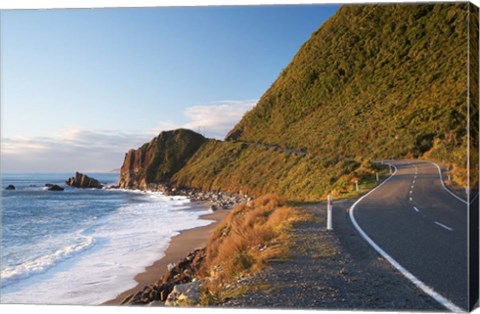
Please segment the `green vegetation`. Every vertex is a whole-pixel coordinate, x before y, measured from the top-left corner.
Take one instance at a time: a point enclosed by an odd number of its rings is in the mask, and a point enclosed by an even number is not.
[[[151,142],[149,144],[154,148],[148,151],[148,153],[152,154],[152,159],[147,157],[150,161],[146,167],[146,182],[159,182],[167,180],[176,172],[181,169],[186,162],[201,146],[206,140],[202,135],[186,129],[179,129],[168,132],[163,132]]]
[[[478,179],[479,171],[478,173],[479,157],[479,40],[479,8],[469,2],[470,16],[470,34],[469,38],[470,42],[469,60],[470,88],[469,92],[470,108],[470,155],[470,187],[478,191]]]
[[[210,238],[206,248],[206,258],[201,271],[202,277],[207,279],[203,292],[203,305],[220,304],[224,298],[245,292],[245,287],[229,288],[238,277],[262,269],[269,260],[288,255],[288,250],[290,238],[289,231],[295,222],[305,220],[308,215],[286,205],[285,201],[274,195],[265,195],[252,202],[241,204],[234,208],[216,229]],[[253,287],[258,289],[263,287]]]
[[[312,35],[262,98],[254,109],[248,112],[228,136],[226,140],[266,143],[318,153],[322,160],[332,162],[317,170],[325,174],[322,181],[330,175],[330,167],[338,167],[345,160],[355,160],[362,166],[364,159],[375,159],[424,157],[447,162],[456,170],[454,179],[462,185],[466,185],[467,147],[467,77],[468,3],[450,3],[446,4],[345,5],[316,32]]]
[[[220,190],[257,196],[274,192],[290,201],[317,201],[331,192],[335,198],[355,197],[376,185],[375,172],[379,171],[371,160],[401,158],[425,158],[441,161],[449,168],[452,180],[456,185],[466,187],[468,174],[467,159],[468,134],[467,130],[468,26],[478,24],[478,19],[468,19],[469,3],[441,3],[443,4],[345,5],[307,41],[252,111],[247,113],[227,137],[227,141],[208,140],[191,131],[183,130],[164,132],[144,149],[135,153],[133,166],[122,167],[121,184],[128,187],[136,186],[134,182],[144,180],[143,184],[165,182],[178,186],[208,190]],[[478,78],[473,78],[470,87],[470,117],[478,120]],[[470,143],[473,163],[478,159],[478,124],[472,122]],[[471,73],[478,73],[478,46],[470,51]],[[308,152],[306,156],[278,152],[273,146],[288,148]],[[478,185],[477,172],[470,169],[472,186]],[[358,179],[360,192],[354,189]]]
[[[198,150],[182,169],[173,176],[172,180],[176,185],[199,188],[205,190],[221,190],[236,193],[258,196],[269,193],[275,193],[289,200],[313,201],[321,199],[331,192],[337,197],[353,196],[355,185],[354,180],[359,180],[361,188],[375,177],[375,170],[373,165],[366,161],[362,165],[353,160],[327,159],[320,158],[312,155],[300,156],[290,153],[279,152],[272,148],[251,145],[243,143],[225,142],[210,140]]]

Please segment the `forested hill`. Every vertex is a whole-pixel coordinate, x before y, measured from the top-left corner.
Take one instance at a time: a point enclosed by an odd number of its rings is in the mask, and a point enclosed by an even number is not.
[[[334,16],[321,26],[301,48],[292,61],[281,73],[277,79],[261,98],[257,106],[245,115],[225,139],[272,144],[319,153],[322,158],[335,163],[344,158],[361,159],[415,157],[423,156],[456,164],[459,171],[466,166],[467,72],[468,3],[442,4],[354,5],[343,6]]]

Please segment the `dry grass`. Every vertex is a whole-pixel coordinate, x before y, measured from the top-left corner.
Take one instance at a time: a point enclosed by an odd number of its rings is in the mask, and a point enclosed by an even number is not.
[[[213,233],[207,245],[206,258],[202,271],[203,276],[209,278],[208,293],[216,296],[212,299],[218,300],[222,299],[221,292],[224,287],[232,283],[241,275],[260,270],[270,260],[284,256],[288,253],[289,232],[294,222],[305,219],[298,209],[287,206],[284,200],[274,195],[265,195],[252,202],[241,204],[234,208]]]

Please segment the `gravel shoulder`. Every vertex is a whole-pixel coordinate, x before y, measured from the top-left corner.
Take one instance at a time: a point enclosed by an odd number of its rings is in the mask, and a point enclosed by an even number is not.
[[[369,246],[354,229],[348,217],[348,208],[353,204],[352,199],[334,202],[334,231],[326,231],[325,226],[326,203],[319,203],[301,206],[307,211],[313,214],[314,220],[297,224],[292,232],[292,241],[291,256],[284,260],[270,261],[268,266],[260,272],[242,280],[235,285],[235,289],[246,291],[244,294],[227,299],[222,306],[252,308],[282,308],[392,310],[446,311],[445,309],[407,280]]]

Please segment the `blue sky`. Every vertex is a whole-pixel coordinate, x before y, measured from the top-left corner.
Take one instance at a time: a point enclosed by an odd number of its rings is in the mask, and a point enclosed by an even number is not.
[[[253,106],[312,33],[340,7],[336,5],[317,5],[313,6],[268,6],[108,9],[48,10],[1,11],[2,122],[2,170],[6,172],[101,171],[119,168],[128,149],[138,147],[163,130],[186,127],[201,131],[209,137],[223,138],[228,130]]]

